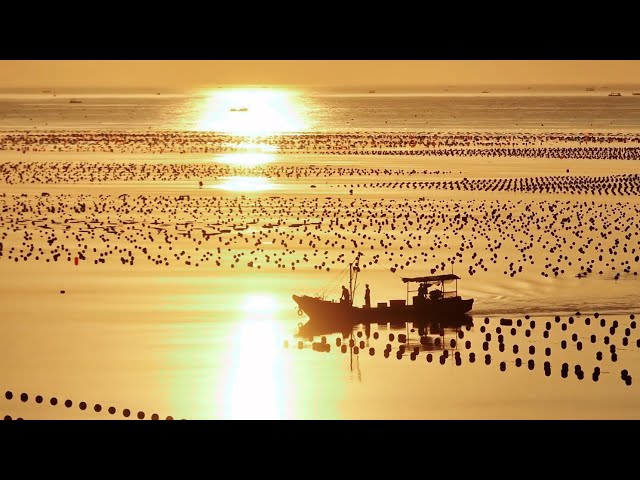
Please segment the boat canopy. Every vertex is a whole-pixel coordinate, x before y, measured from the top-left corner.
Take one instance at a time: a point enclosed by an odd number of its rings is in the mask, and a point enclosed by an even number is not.
[[[432,282],[436,281],[437,282],[444,281],[457,280],[461,278],[454,274],[446,274],[442,275],[437,275],[420,277],[408,278],[402,278],[403,283],[416,282],[422,283],[427,282]]]

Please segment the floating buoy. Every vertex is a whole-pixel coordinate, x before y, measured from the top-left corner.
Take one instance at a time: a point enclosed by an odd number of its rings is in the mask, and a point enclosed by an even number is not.
[[[77,256],[74,258],[74,262],[75,266],[78,266],[79,262],[79,258]]]

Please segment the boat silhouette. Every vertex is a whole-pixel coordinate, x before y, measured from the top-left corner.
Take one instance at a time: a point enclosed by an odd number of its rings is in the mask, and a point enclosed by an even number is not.
[[[418,277],[407,277],[401,279],[407,286],[407,298],[380,303],[375,307],[369,306],[358,307],[353,305],[354,281],[354,272],[356,277],[359,270],[357,264],[358,258],[349,267],[349,297],[338,302],[318,297],[291,295],[298,307],[298,315],[307,315],[309,319],[307,323],[298,325],[299,335],[308,337],[320,334],[315,332],[333,333],[350,331],[357,324],[402,324],[411,323],[418,326],[434,323],[456,325],[467,325],[472,319],[466,314],[472,310],[474,299],[462,299],[457,292],[457,282],[461,278],[454,274],[434,275]],[[447,290],[444,287],[455,282],[455,288]],[[416,291],[409,288],[414,284],[420,285]],[[409,298],[411,293],[418,293],[411,297],[411,304]],[[430,291],[430,287],[436,287]]]

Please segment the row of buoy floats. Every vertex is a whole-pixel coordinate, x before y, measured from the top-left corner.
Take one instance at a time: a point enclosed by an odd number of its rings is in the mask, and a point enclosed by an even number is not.
[[[388,342],[383,352],[384,358],[389,358],[394,352],[392,342],[397,340],[399,344],[394,356],[400,361],[408,352],[411,361],[415,361],[423,348],[433,345],[443,348],[437,359],[442,366],[450,357],[450,352],[445,346],[444,331],[439,331],[442,338],[436,337],[435,341],[424,335],[420,337],[420,345],[409,346],[407,334],[388,333]],[[346,353],[349,349],[356,355],[367,346],[363,340],[358,343],[352,337],[346,346],[341,337],[336,337],[336,346],[341,348],[341,352]],[[500,352],[505,352],[505,339],[501,328],[514,325],[513,319],[501,317],[495,329]],[[488,352],[493,336],[485,329],[490,323],[490,317],[486,317],[479,331],[484,334],[483,351]],[[459,343],[455,338],[450,338],[449,346],[454,353],[452,357],[458,367],[462,364],[462,354],[458,349]],[[552,354],[551,346],[541,349],[546,359],[543,364],[544,376],[551,376],[551,363],[548,359]],[[624,329],[623,345],[629,345],[625,341],[637,327],[635,315],[631,313],[629,327]],[[328,344],[326,336],[322,336],[321,341],[312,343],[313,351],[329,352]],[[612,363],[617,362],[617,350],[615,345],[609,343],[609,337],[605,337],[604,343],[608,345]],[[577,325],[574,316],[568,316],[567,323],[563,323],[560,315],[555,315],[554,320],[556,324],[567,325]],[[633,381],[627,369],[622,369],[621,378],[628,387]],[[468,325],[463,329],[456,329],[455,334],[458,340],[463,340],[466,333],[472,328]],[[548,338],[553,326],[551,320],[544,323],[543,337]],[[574,332],[570,337],[578,351],[582,351],[582,343]],[[581,381],[585,375],[580,364],[575,364],[575,375]],[[524,319],[529,321],[527,333],[536,328],[536,323],[528,314]],[[592,374],[592,379],[597,383],[600,375],[600,367],[596,366]],[[535,359],[524,359],[529,370],[535,370]],[[560,372],[563,379],[568,377],[568,364],[564,363]],[[484,353],[484,365],[492,365],[492,357],[490,353]],[[502,360],[498,365],[501,372],[506,372],[508,362]],[[527,350],[531,357],[535,356],[537,349],[532,343]],[[430,352],[425,357],[426,363],[432,363],[436,357]],[[468,361],[473,364],[476,360],[476,352],[469,352]],[[513,363],[517,367],[524,365],[522,358],[517,357]],[[610,329],[617,329],[620,325],[619,320],[613,320]],[[520,353],[519,345],[514,344],[512,348],[514,356]],[[603,361],[603,352],[599,350],[596,354],[596,361]],[[603,318],[597,324],[604,329],[608,322]],[[464,342],[465,349],[470,350],[472,345],[469,339]],[[516,319],[515,325],[522,328],[525,323],[520,319]],[[585,327],[591,325],[591,318],[587,316],[584,320]],[[562,339],[561,346],[563,350],[567,348],[567,341]],[[375,347],[369,347],[369,354],[373,356],[375,352]],[[304,349],[304,342],[298,341],[298,349]],[[374,332],[373,339],[379,339],[379,332]],[[597,312],[593,316],[597,321],[601,314]],[[640,337],[636,341],[636,347],[640,349]],[[357,331],[357,338],[362,338],[362,331]],[[595,337],[592,333],[590,339],[595,343]],[[576,317],[580,317],[582,313],[576,312]],[[283,345],[288,349],[288,341]],[[512,327],[510,333],[515,335]],[[567,329],[562,327],[563,333]]]
[[[0,195],[0,206],[5,214],[0,221],[0,261],[73,262],[76,266],[99,265],[115,261],[127,266],[145,262],[164,267],[178,264],[190,267],[265,269],[311,269],[325,271],[343,267],[354,252],[364,253],[360,266],[362,270],[381,267],[392,271],[429,268],[430,273],[449,272],[453,263],[471,276],[497,268],[510,278],[525,273],[537,264],[538,274],[544,277],[610,275],[614,281],[637,275],[640,261],[638,206],[627,202],[524,200],[506,202],[473,200],[456,202],[418,199],[402,202],[363,199],[281,197],[257,199],[217,197],[192,197],[180,200],[176,196],[76,195],[5,195]]]
[[[55,397],[50,397],[47,402],[42,395],[31,396],[27,393],[23,392],[18,395],[9,390],[6,390],[3,397],[7,400],[19,399],[23,403],[29,402],[30,398],[38,405],[48,404],[52,406],[64,405],[67,409],[71,409],[74,405],[73,400],[67,399],[62,403]],[[76,404],[79,410],[84,411],[88,411],[92,410],[96,413],[106,412],[111,415],[116,415],[119,411],[116,407],[112,406],[105,408],[99,403],[94,404],[91,409],[87,402],[82,401]],[[143,411],[138,411],[135,415],[137,419],[142,420],[148,417],[152,420],[159,420],[160,416],[155,412],[149,416]],[[132,412],[129,408],[125,408],[120,411],[122,417],[127,418],[131,417]],[[173,416],[166,416],[164,420],[173,420]]]
[[[221,134],[213,132],[159,131],[135,132],[109,131],[91,131],[75,132],[30,130],[9,132],[0,134],[0,149],[22,152],[93,152],[116,153],[173,153],[177,154],[251,152],[259,148],[277,151],[281,153],[332,153],[353,154],[357,152],[390,151],[396,154],[459,148],[510,148],[534,145],[536,149],[550,144],[559,149],[558,145],[567,144],[581,149],[583,144],[606,145],[632,145],[640,143],[640,136],[635,133],[599,133],[517,132],[356,132],[331,134],[310,132],[302,134],[273,135],[254,137]]]

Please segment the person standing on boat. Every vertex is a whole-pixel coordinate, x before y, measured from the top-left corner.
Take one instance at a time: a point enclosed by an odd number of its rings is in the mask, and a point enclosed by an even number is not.
[[[340,300],[341,304],[342,303],[350,304],[350,294],[348,289],[343,285],[342,288],[342,296]]]
[[[364,296],[365,304],[365,308],[370,308],[370,291],[369,284],[366,284],[365,294]]]

